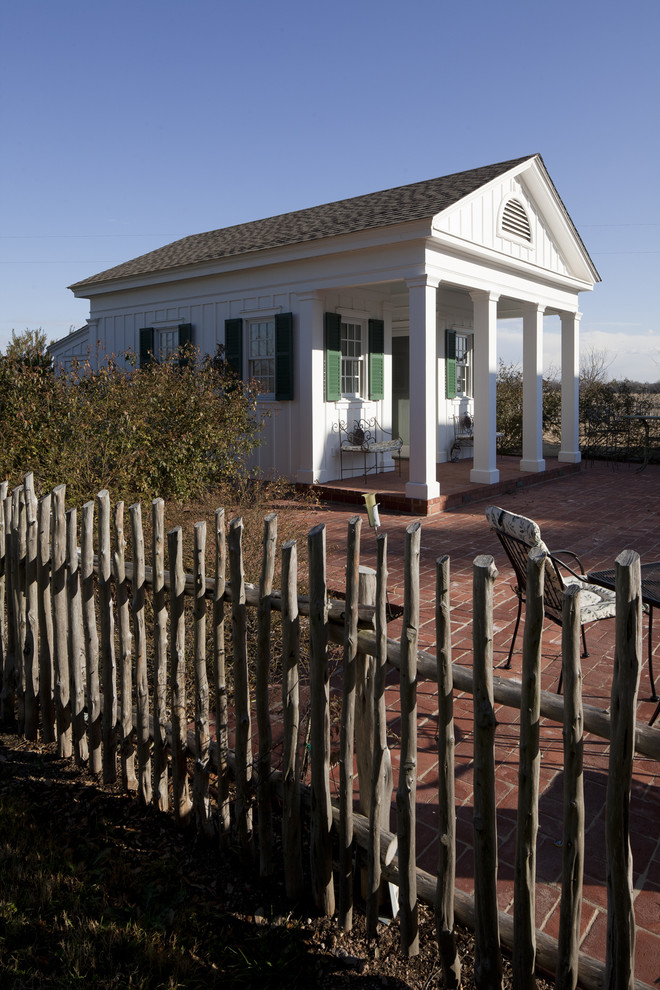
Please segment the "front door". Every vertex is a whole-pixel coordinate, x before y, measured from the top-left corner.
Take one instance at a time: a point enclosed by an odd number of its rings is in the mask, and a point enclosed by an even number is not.
[[[410,395],[409,386],[409,336],[394,336],[392,340],[392,402],[393,434],[401,437],[403,441],[402,455],[409,456],[410,431],[409,420]]]

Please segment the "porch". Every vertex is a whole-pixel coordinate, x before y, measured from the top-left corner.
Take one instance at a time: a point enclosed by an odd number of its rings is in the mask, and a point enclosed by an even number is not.
[[[406,495],[406,486],[409,479],[409,459],[401,458],[394,471],[357,476],[310,487],[324,502],[346,506],[364,507],[363,493],[374,492],[381,511],[401,512],[418,516],[431,516],[475,502],[489,500],[500,495],[579,472],[582,464],[560,461],[555,457],[545,457],[545,470],[538,472],[520,470],[520,457],[497,455],[496,464],[500,479],[494,484],[477,484],[469,480],[474,461],[467,457],[457,462],[444,462],[436,465],[436,478],[441,494],[429,500],[419,499]]]

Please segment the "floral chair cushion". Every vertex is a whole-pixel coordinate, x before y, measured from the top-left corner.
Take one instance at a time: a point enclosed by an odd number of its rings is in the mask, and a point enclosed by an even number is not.
[[[515,514],[496,506],[487,506],[486,511],[486,516],[491,527],[496,530],[500,530],[509,536],[522,541],[531,547],[537,546],[549,553],[548,549],[541,537],[539,526],[534,521],[523,516]]]

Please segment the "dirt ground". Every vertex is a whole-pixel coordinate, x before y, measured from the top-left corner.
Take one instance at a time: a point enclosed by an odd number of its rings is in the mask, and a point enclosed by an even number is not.
[[[19,793],[37,799],[45,827],[65,820],[67,829],[89,833],[90,822],[104,821],[103,842],[119,856],[127,843],[137,843],[141,855],[159,856],[164,848],[177,847],[187,890],[203,890],[206,908],[230,916],[236,931],[251,933],[247,937],[254,940],[255,934],[275,938],[278,927],[289,931],[295,925],[296,937],[306,956],[314,955],[314,984],[320,988],[391,988],[417,990],[445,986],[439,958],[432,911],[420,905],[420,953],[408,960],[399,953],[399,922],[380,923],[377,939],[367,939],[362,905],[356,904],[352,932],[343,934],[335,920],[319,917],[309,902],[293,905],[286,899],[281,873],[266,882],[259,877],[257,867],[243,861],[235,850],[221,855],[214,843],[197,838],[192,827],[187,835],[177,827],[172,816],[142,810],[134,797],[102,785],[82,768],[76,768],[71,761],[56,758],[55,746],[30,743],[14,735],[0,734],[0,802]],[[457,928],[457,940],[462,969],[462,987],[473,988],[474,941],[469,931]],[[504,959],[504,987],[513,987],[509,962]],[[265,986],[263,977],[256,972],[254,986]],[[36,972],[29,986],[40,987]],[[552,986],[539,979],[539,989]]]

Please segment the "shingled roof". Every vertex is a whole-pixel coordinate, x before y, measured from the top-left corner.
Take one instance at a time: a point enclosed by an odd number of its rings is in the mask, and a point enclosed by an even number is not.
[[[520,158],[330,203],[290,213],[189,236],[73,284],[72,290],[129,277],[170,270],[243,254],[432,217],[511,169],[535,156]]]

